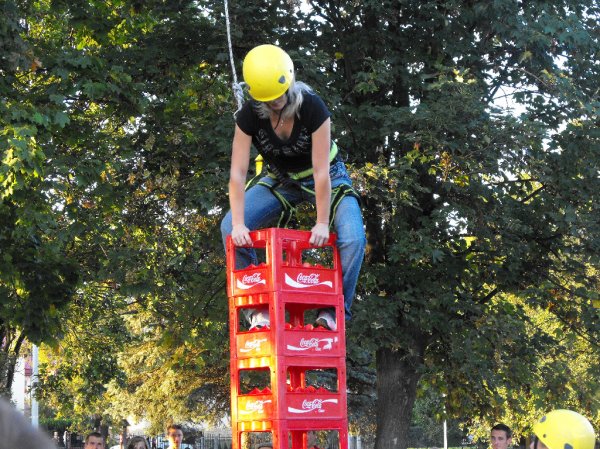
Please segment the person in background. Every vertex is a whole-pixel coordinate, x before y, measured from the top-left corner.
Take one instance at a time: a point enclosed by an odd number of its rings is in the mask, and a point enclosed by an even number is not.
[[[550,412],[541,417],[533,426],[533,437],[530,445],[530,449],[594,449],[595,445],[595,432],[590,422],[582,415],[574,411],[562,409],[558,409]]]
[[[500,423],[493,426],[491,430],[490,441],[492,449],[508,449],[508,447],[512,445],[512,433],[510,428],[506,424]]]
[[[104,439],[99,432],[92,432],[86,436],[84,445],[84,449],[104,449],[105,447]]]
[[[178,424],[170,424],[167,428],[167,437],[169,444],[169,449],[180,449],[183,439],[183,433],[182,426]]]
[[[145,438],[140,436],[133,436],[129,441],[127,445],[127,449],[149,449],[148,444]]]

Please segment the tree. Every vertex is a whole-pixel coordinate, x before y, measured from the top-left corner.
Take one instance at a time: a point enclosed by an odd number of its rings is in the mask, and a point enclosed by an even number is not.
[[[60,226],[52,209],[54,205],[43,192],[50,184],[44,178],[44,166],[47,155],[42,144],[62,123],[61,113],[47,99],[47,95],[27,88],[41,64],[31,46],[21,38],[22,24],[14,3],[3,3],[0,30],[3,57],[0,63],[0,94],[3,100],[0,106],[0,122],[2,126],[0,137],[0,149],[2,156],[2,165],[0,169],[0,244],[2,251],[0,262],[0,380],[0,394],[9,396],[16,362],[26,338],[36,343],[43,341],[56,342],[60,336],[60,311],[72,298],[79,277],[72,260],[66,254],[67,241],[58,234]]]
[[[176,403],[189,389],[174,397],[168,387],[152,389],[147,403],[139,400],[147,389],[132,372],[128,388],[138,392],[127,406],[121,401],[128,351],[154,345],[163,369],[189,368],[195,376],[204,359],[216,360],[220,392],[228,392],[223,380],[227,368],[220,354],[226,306],[223,296],[224,278],[220,240],[214,232],[218,218],[215,210],[225,198],[223,191],[225,171],[221,166],[223,129],[230,131],[231,119],[222,120],[227,89],[218,64],[210,64],[221,49],[210,49],[211,24],[194,2],[175,4],[126,2],[113,5],[79,2],[21,4],[20,20],[32,25],[21,33],[43,58],[31,84],[63,109],[60,126],[48,133],[44,142],[50,163],[43,177],[48,183],[38,189],[53,207],[47,213],[60,224],[59,236],[68,243],[66,254],[78,264],[79,281],[76,301],[62,313],[66,333],[50,362],[42,368],[40,396],[55,406],[59,416],[76,417],[81,428],[89,426],[89,416],[107,410],[110,403],[116,412],[140,410],[149,403],[169,406],[153,408],[157,424],[187,412],[189,400]],[[204,347],[218,347],[219,353],[197,351],[190,355],[191,366],[184,365],[177,345],[200,342],[191,349],[201,348],[203,335],[197,330],[208,326],[218,343],[208,339]],[[149,386],[166,379],[151,378]],[[195,388],[205,387],[201,377]]]
[[[40,352],[40,371],[36,393],[38,400],[58,418],[69,420],[71,428],[85,432],[96,429],[92,418],[96,415],[105,424],[118,421],[119,417],[110,416],[106,411],[110,406],[112,401],[117,399],[106,394],[109,384],[116,384],[122,388],[126,386],[125,374],[119,363],[120,355],[123,350],[131,341],[130,333],[126,327],[122,312],[127,309],[125,304],[116,304],[118,299],[109,294],[111,290],[105,289],[102,295],[102,289],[97,286],[93,286],[87,289],[82,289],[63,313],[64,320],[63,324],[64,334],[59,344],[53,346],[43,345]]]

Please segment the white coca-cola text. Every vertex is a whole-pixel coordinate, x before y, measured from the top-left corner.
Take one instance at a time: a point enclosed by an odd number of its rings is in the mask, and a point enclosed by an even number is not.
[[[250,401],[246,403],[246,410],[252,412],[263,412],[264,410],[264,404],[272,401],[268,400],[262,401],[258,400],[260,401]]]
[[[260,272],[258,272],[251,275],[244,275],[242,279],[242,283],[249,284],[258,283],[262,281]]]
[[[321,410],[323,401],[320,399],[316,399],[312,400],[304,400],[302,404],[302,409],[307,410]]]
[[[261,347],[262,343],[266,343],[267,339],[256,339],[254,340],[246,341],[244,347],[247,350],[253,350],[258,349]]]
[[[319,284],[319,274],[313,273],[306,275],[302,273],[299,273],[297,277],[297,281],[298,283],[307,284]]]
[[[299,343],[301,348],[318,348],[320,340],[316,338],[307,339],[303,338],[302,338]]]

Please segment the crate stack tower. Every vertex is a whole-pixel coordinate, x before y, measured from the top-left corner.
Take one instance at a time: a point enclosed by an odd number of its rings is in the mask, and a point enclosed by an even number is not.
[[[333,235],[326,246],[331,247],[333,262],[327,266],[305,262],[305,256],[312,247],[309,243],[310,232],[278,228],[270,228],[251,232],[252,247],[264,252],[265,263],[235,270],[236,248],[229,236],[227,243],[227,283],[229,301],[231,401],[232,419],[232,449],[242,449],[243,434],[253,432],[271,432],[274,449],[301,449],[307,449],[308,431],[338,431],[340,449],[348,449],[348,433],[346,382],[344,306],[340,260]],[[246,330],[243,325],[245,310],[269,308],[270,327]],[[338,330],[332,331],[304,321],[307,315],[314,317],[319,309],[334,308]],[[253,371],[259,371],[271,385],[248,387],[242,379],[251,378]],[[325,372],[329,380],[321,385],[313,385],[313,373]]]

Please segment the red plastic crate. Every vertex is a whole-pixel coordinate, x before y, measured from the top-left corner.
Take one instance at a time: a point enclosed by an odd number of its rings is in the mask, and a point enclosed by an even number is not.
[[[232,356],[236,358],[248,358],[263,357],[278,353],[287,356],[317,357],[322,356],[329,357],[333,356],[338,357],[345,355],[345,346],[343,338],[338,331],[318,330],[302,330],[286,329],[277,333],[272,329],[237,333],[233,336],[234,340],[232,344]]]
[[[230,341],[232,357],[237,358],[260,357],[274,355],[313,357],[325,356],[330,357],[345,357],[345,325],[343,311],[343,297],[327,295],[329,299],[325,305],[298,295],[271,293],[230,299]],[[239,322],[244,319],[239,316],[243,308],[236,305],[240,303],[244,305],[253,304],[253,307],[268,306],[271,325],[269,329],[245,331],[239,329]],[[308,309],[318,308],[319,304],[323,307],[335,307],[338,330],[331,331],[322,327],[303,322],[303,313]],[[286,319],[286,306],[289,314]]]
[[[328,244],[332,249],[332,267],[312,266],[303,261],[304,251],[314,248],[309,244],[310,232],[273,228],[252,232],[253,248],[264,249],[266,263],[235,270],[235,247],[229,237],[227,243],[227,283],[229,302],[231,357],[230,366],[233,449],[241,449],[241,435],[245,432],[268,431],[273,434],[273,448],[288,449],[288,440],[291,436],[292,449],[306,449],[306,432],[314,430],[336,430],[340,437],[340,449],[347,449],[347,407],[345,353],[345,328],[341,265],[333,234]],[[270,327],[257,331],[248,331],[240,327],[241,313],[245,308],[265,308],[269,311]],[[331,308],[335,310],[338,327],[336,331],[314,328],[313,323],[305,323],[306,313],[320,308]],[[309,370],[336,370],[337,382],[336,391],[306,385]],[[241,374],[245,371],[257,370],[265,372],[270,387],[244,392],[240,392]],[[252,382],[257,381],[252,374]]]
[[[254,395],[250,394],[237,396],[237,421],[256,421],[274,419],[305,419],[309,418],[330,419],[342,419],[346,413],[345,406],[346,402],[340,393],[305,393],[286,392],[279,405],[274,394],[264,395]],[[277,405],[281,412],[276,413]]]
[[[258,266],[250,266],[239,270],[235,269],[235,246],[229,235],[227,239],[227,260],[228,296],[252,295],[274,291],[310,294],[329,294],[338,295],[343,293],[339,253],[335,245],[336,236],[332,233],[329,242],[323,247],[331,247],[333,252],[333,268],[329,268],[318,265],[313,265],[302,261],[302,255],[305,250],[319,248],[309,243],[311,232],[278,228],[269,228],[250,232],[253,243],[249,248],[265,248],[266,261]]]
[[[288,442],[291,435],[292,449],[297,449],[306,448],[306,433],[310,431],[337,431],[339,437],[340,449],[348,449],[348,424],[347,419],[319,420],[272,420],[241,422],[232,424],[232,449],[242,449],[242,434],[249,432],[268,432],[272,433],[273,449],[288,449]]]
[[[231,376],[231,391],[232,421],[254,421],[280,419],[304,419],[311,417],[322,419],[342,419],[346,417],[347,404],[345,359],[332,357],[313,360],[306,358],[274,356],[252,359],[233,359],[230,364]],[[239,387],[241,370],[261,370],[267,367],[270,371],[270,388],[240,394]],[[320,369],[335,370],[337,374],[337,387],[335,391],[329,391],[322,387],[306,386],[305,377],[306,372]]]
[[[321,307],[330,307],[343,306],[343,294],[337,295],[323,294],[304,292],[300,293],[294,292],[264,292],[260,293],[245,295],[241,295],[230,297],[230,307],[255,307],[259,305],[269,305],[271,302],[304,305],[305,309],[309,305]]]

